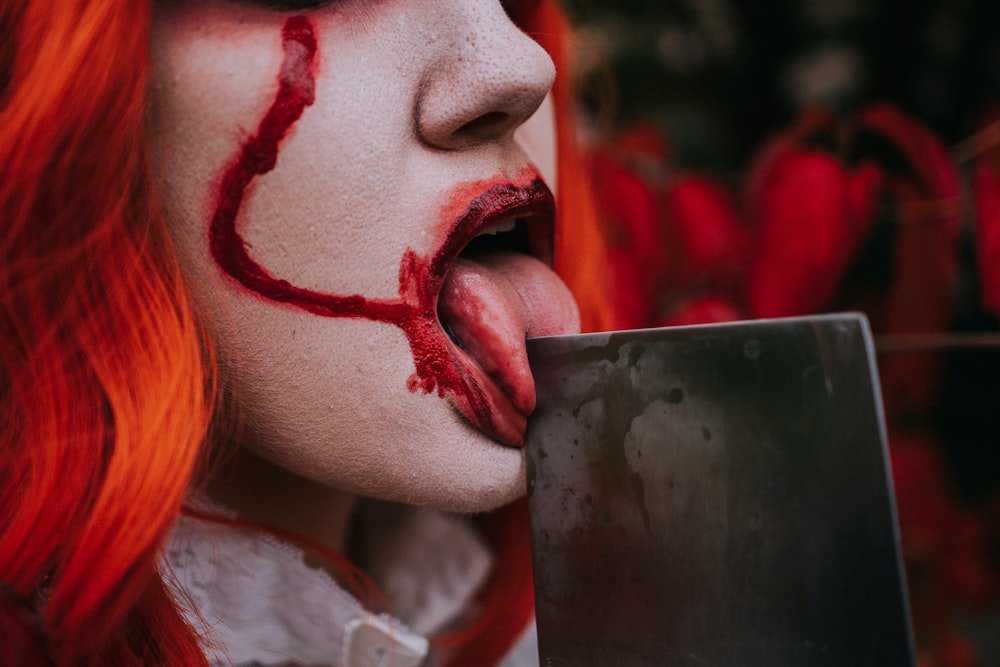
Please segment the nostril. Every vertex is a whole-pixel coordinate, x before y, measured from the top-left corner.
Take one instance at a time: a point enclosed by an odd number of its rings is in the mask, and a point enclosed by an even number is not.
[[[489,137],[502,135],[512,123],[512,116],[506,112],[495,111],[485,113],[459,127],[454,136],[462,142],[471,141],[480,141]]]

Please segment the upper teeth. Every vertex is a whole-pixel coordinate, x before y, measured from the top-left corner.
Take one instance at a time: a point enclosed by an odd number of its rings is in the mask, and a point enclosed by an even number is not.
[[[513,230],[517,222],[517,218],[511,218],[507,219],[501,220],[494,224],[484,228],[480,231],[478,235],[495,235],[499,233],[507,232]]]

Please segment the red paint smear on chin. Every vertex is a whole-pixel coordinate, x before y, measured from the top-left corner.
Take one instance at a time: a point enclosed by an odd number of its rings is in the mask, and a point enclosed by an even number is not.
[[[286,22],[282,35],[284,55],[276,98],[260,123],[256,134],[243,145],[239,154],[223,174],[209,231],[210,251],[218,266],[247,289],[268,300],[286,304],[319,316],[356,318],[392,324],[400,328],[406,335],[416,367],[407,384],[409,391],[434,392],[453,401],[466,416],[486,432],[495,434],[491,413],[482,391],[455,357],[452,345],[439,325],[436,310],[436,298],[443,280],[441,251],[431,258],[420,257],[410,249],[405,252],[399,270],[399,299],[370,299],[360,295],[327,294],[301,288],[272,275],[249,255],[246,245],[236,228],[237,217],[247,188],[253,179],[270,171],[275,167],[281,142],[306,108],[314,102],[314,68],[317,44],[313,24],[306,17],[296,16]]]

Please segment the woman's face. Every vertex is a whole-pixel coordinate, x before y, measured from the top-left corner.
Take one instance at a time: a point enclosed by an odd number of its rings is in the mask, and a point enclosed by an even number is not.
[[[554,158],[551,111],[545,100],[555,72],[545,52],[511,22],[499,0],[335,0],[315,9],[288,12],[248,0],[181,0],[160,3],[154,22],[152,110],[150,128],[156,177],[172,234],[245,426],[245,445],[278,465],[334,488],[394,500],[464,511],[489,509],[523,492],[521,437],[535,398],[523,346],[523,337],[577,330],[577,315],[571,296],[547,266],[551,235]]]

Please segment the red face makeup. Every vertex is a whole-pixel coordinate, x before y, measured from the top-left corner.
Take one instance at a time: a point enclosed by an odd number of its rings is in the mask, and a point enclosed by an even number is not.
[[[503,357],[511,355],[510,348],[523,344],[523,334],[530,326],[521,321],[519,331],[498,331],[496,326],[484,322],[486,309],[498,309],[497,319],[514,319],[517,305],[504,308],[502,296],[491,300],[465,292],[480,274],[468,267],[458,270],[449,287],[446,313],[459,324],[467,350],[463,352],[445,333],[438,319],[438,297],[450,267],[474,237],[502,223],[525,225],[533,254],[551,264],[553,197],[545,185],[532,170],[524,170],[513,183],[504,178],[462,185],[451,194],[451,201],[444,206],[437,250],[425,257],[408,248],[399,266],[399,297],[394,299],[372,299],[359,295],[327,294],[299,287],[276,277],[251,257],[236,225],[245,192],[255,178],[273,170],[277,163],[280,143],[315,98],[314,65],[317,43],[314,26],[301,15],[287,20],[281,33],[284,56],[278,80],[278,93],[253,136],[243,144],[239,155],[223,174],[209,231],[210,252],[221,270],[261,297],[324,317],[357,318],[392,324],[405,332],[416,369],[407,384],[408,389],[448,398],[475,426],[506,444],[521,445],[526,418],[534,407],[534,388],[524,360],[504,364]],[[509,258],[501,264],[517,266],[530,276],[533,270],[524,260]]]
[[[293,18],[262,3],[222,0],[180,0],[155,4],[148,134],[159,199],[206,338],[210,341],[240,425],[237,443],[279,467],[338,491],[462,512],[494,508],[524,493],[523,453],[516,449],[535,401],[524,336],[571,331],[576,327],[575,304],[550,267],[553,202],[554,145],[548,93],[555,71],[540,46],[511,22],[500,0],[420,0],[328,3]]]

